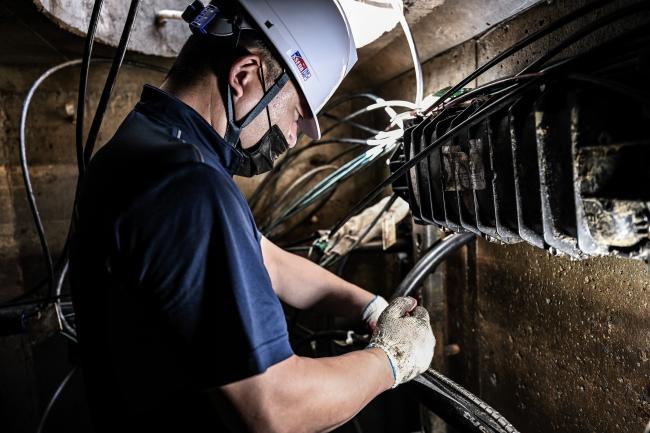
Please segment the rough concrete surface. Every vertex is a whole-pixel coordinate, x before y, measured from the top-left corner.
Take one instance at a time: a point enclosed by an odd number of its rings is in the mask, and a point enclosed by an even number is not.
[[[570,432],[575,433],[641,433],[650,416],[650,273],[644,263],[628,260],[603,258],[577,262],[551,256],[542,251],[526,245],[500,246],[479,241],[477,255],[478,341],[481,396],[496,407],[524,433]]]
[[[63,245],[68,227],[76,179],[76,163],[74,145],[74,120],[66,115],[65,104],[71,104],[76,107],[78,70],[72,68],[59,72],[46,81],[34,96],[28,113],[26,135],[27,153],[34,191],[53,253],[57,256]],[[38,240],[26,198],[19,162],[18,138],[20,114],[24,97],[32,83],[43,70],[39,68],[27,69],[0,65],[0,155],[2,166],[0,172],[0,256],[6,259],[0,263],[0,281],[5,283],[0,291],[0,300],[10,299],[39,281],[44,274],[45,269]],[[158,83],[163,78],[162,74],[129,67],[125,67],[120,76],[98,140],[100,146],[111,136],[123,118],[138,100],[142,84],[146,82]],[[88,130],[107,70],[107,65],[95,65],[92,70],[85,125]]]
[[[519,40],[545,27],[558,18],[591,2],[586,0],[559,0],[550,2],[543,2],[522,14],[517,20],[507,22],[490,30],[477,39],[477,47],[476,58],[479,66],[484,64],[505,49]],[[507,60],[488,70],[477,79],[478,86],[498,78],[517,73],[528,64],[539,57],[587,24],[625,6],[636,2],[632,0],[617,0],[611,2],[603,8],[576,20],[572,23],[562,27],[553,33],[551,37],[545,37],[516,53]],[[641,20],[648,20],[648,11],[644,13],[638,13],[615,22],[579,40],[557,56],[558,59],[582,52],[604,40],[612,38],[626,30],[637,26]]]
[[[129,46],[131,50],[144,54],[168,57],[176,56],[184,42],[190,34],[189,29],[184,21],[169,21],[162,25],[156,24],[156,13],[161,9],[184,10],[189,2],[185,0],[145,0],[141,3],[134,26]],[[94,0],[33,0],[36,5],[54,21],[64,29],[80,35],[85,35],[87,31]],[[112,46],[117,46],[131,2],[122,0],[108,0],[104,2],[97,30],[97,40]]]

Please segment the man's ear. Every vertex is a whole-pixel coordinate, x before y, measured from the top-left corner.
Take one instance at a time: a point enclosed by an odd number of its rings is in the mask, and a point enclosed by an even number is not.
[[[254,85],[260,81],[260,70],[262,63],[261,57],[255,54],[251,54],[237,58],[231,66],[228,79],[233,92],[233,97],[238,98],[245,94],[252,85]]]

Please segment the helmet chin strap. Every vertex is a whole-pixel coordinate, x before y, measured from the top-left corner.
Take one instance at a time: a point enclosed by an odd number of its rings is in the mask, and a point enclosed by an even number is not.
[[[234,104],[234,99],[231,86],[228,83],[227,88],[226,106],[228,126],[227,127],[224,140],[237,149],[239,142],[242,129],[251,123],[271,102],[288,82],[290,78],[288,74],[285,70],[259,101],[254,108],[239,121],[235,121]]]

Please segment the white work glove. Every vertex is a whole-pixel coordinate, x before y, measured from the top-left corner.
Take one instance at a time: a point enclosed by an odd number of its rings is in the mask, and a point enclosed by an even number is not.
[[[378,319],[380,315],[388,305],[388,303],[382,296],[376,295],[367,305],[364,309],[362,313],[362,321],[368,326],[370,330],[374,331],[376,327]]]
[[[428,369],[434,355],[435,338],[430,324],[428,312],[422,307],[417,305],[417,301],[410,297],[401,297],[393,300],[380,316],[368,347],[376,347],[382,349],[386,354],[390,362],[395,380],[393,388],[414,378]]]

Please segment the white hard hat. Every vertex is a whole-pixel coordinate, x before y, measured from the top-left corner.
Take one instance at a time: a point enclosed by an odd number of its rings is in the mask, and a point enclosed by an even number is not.
[[[348,21],[338,0],[239,0],[240,4],[264,33],[276,50],[302,91],[310,110],[299,123],[302,131],[313,139],[320,139],[321,135],[317,114],[334,93],[357,60],[356,47]]]

